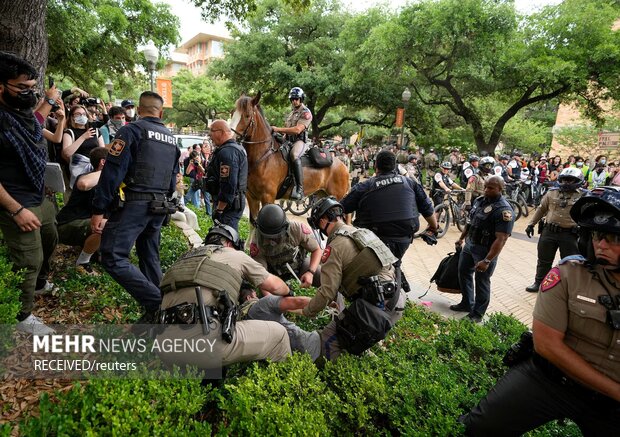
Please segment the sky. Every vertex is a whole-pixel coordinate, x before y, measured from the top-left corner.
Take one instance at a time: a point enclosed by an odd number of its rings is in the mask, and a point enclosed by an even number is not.
[[[200,9],[195,7],[189,0],[159,0],[159,2],[170,4],[172,12],[180,18],[181,23],[180,32],[182,42],[185,42],[195,35],[200,32],[222,36],[230,36],[223,23],[209,24],[201,20]],[[516,9],[523,13],[528,13],[546,5],[559,3],[562,0],[515,0]],[[361,11],[366,9],[371,6],[379,4],[386,4],[386,1],[378,0],[343,0],[350,10]],[[407,3],[407,0],[389,0],[390,7],[394,8]]]

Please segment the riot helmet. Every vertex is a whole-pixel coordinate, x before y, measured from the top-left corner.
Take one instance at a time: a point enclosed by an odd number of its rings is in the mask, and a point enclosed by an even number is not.
[[[221,237],[223,237],[230,241],[235,249],[240,250],[243,245],[243,240],[241,240],[239,235],[237,231],[229,225],[221,224],[215,224],[209,231],[205,238],[204,245],[221,245]]]
[[[256,230],[259,243],[262,247],[262,243],[280,242],[287,234],[289,227],[289,222],[283,209],[278,204],[267,204],[258,213]]]
[[[472,163],[476,161],[480,161],[480,158],[476,155],[471,155],[469,158],[469,162]]]
[[[310,217],[308,218],[308,222],[313,229],[317,229],[324,233],[326,233],[324,229],[320,229],[320,219],[326,215],[329,222],[333,222],[338,217],[344,217],[344,209],[334,196],[330,196],[321,199],[315,203],[312,209]]]
[[[300,99],[301,102],[303,102],[305,98],[305,94],[302,88],[298,87],[293,87],[289,92],[288,96],[289,100],[294,99]]]
[[[486,156],[480,159],[479,165],[480,169],[483,173],[488,174],[492,173],[493,169],[495,165],[495,159],[489,156]]]
[[[576,202],[570,211],[571,218],[582,228],[616,234],[620,235],[620,187],[600,187],[594,189]]]
[[[452,168],[452,164],[450,162],[446,161],[447,162],[444,162],[439,166],[443,169],[451,170]]]
[[[560,191],[574,191],[581,187],[584,181],[584,177],[582,171],[576,168],[572,167],[567,168],[563,169],[558,177]]]

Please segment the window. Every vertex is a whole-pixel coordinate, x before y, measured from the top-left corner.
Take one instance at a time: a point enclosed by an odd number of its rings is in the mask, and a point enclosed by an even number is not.
[[[216,40],[212,41],[211,51],[211,55],[214,57],[219,56],[223,56],[224,53],[223,48],[223,43],[220,41],[214,41]]]

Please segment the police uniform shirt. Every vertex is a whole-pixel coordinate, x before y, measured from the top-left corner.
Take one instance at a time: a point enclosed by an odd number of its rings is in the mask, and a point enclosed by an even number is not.
[[[544,196],[539,207],[536,209],[535,213],[530,221],[529,225],[534,225],[540,221],[543,217],[546,217],[546,222],[561,226],[563,228],[571,228],[577,225],[570,216],[570,209],[585,192],[581,190],[568,192],[563,192],[556,188],[551,188]]]
[[[447,186],[445,187],[451,188],[454,183],[450,177],[439,172],[438,172],[434,174],[433,182],[434,180],[433,188],[437,189],[441,189],[440,182],[444,181],[442,182]]]
[[[285,123],[285,127],[294,127],[299,125],[303,125],[305,127],[304,131],[307,131],[311,124],[312,118],[312,114],[310,110],[302,103],[298,108],[294,108],[287,118]]]
[[[311,253],[320,248],[319,245],[314,235],[308,225],[294,221],[290,221],[287,236],[291,245],[302,248],[306,251]],[[250,256],[266,268],[268,268],[268,263],[269,257],[265,255],[264,250],[262,253],[258,243],[258,239],[255,231],[250,244]]]
[[[484,194],[485,181],[486,179],[484,175],[480,173],[476,173],[474,176],[469,179],[467,185],[466,190],[473,192],[477,196]]]
[[[237,144],[234,140],[230,139],[217,148],[213,154],[209,169],[208,178],[215,177],[219,182],[219,191],[213,202],[221,201],[229,205],[232,204],[235,197],[240,189],[244,189],[247,187],[240,187],[239,183],[247,179],[248,167],[247,154],[243,148]],[[214,171],[217,175],[211,175]]]
[[[344,235],[338,235],[337,231],[341,229],[351,232],[356,231],[355,227],[339,222],[334,225],[332,233],[329,237],[321,259],[321,285],[317,290],[315,295],[303,310],[303,314],[308,317],[314,317],[331,302],[336,299],[337,294],[340,289],[343,276],[343,271],[357,255],[360,251],[353,239]],[[388,280],[394,280],[393,267],[382,268],[378,275],[382,278]]]
[[[574,256],[563,259],[559,265],[550,270],[541,284],[533,315],[535,319],[556,330],[565,334],[564,343],[576,352],[596,369],[616,381],[620,383],[620,330],[614,330],[607,322],[607,309],[598,301],[598,297],[611,294],[616,300],[620,294],[620,285],[602,266],[594,266],[594,275],[582,261],[573,261]]]
[[[487,200],[485,196],[480,196],[474,201],[470,215],[470,230],[475,227],[489,231],[493,241],[496,232],[505,233],[510,235],[512,231],[514,222],[514,214],[511,207],[502,195],[497,201]]]
[[[151,131],[147,130],[147,135],[152,135],[155,141],[166,143],[175,148],[175,158],[170,164],[171,178],[167,192],[170,196],[174,192],[176,185],[176,176],[179,171],[179,163],[180,151],[177,146],[176,140],[172,134],[163,134],[162,129],[167,130],[161,120],[156,117],[146,117],[139,120],[144,123],[134,122],[130,123],[120,128],[112,144],[106,157],[106,162],[97,185],[93,202],[93,214],[102,214],[108,209],[114,200],[121,184],[125,179],[129,171],[135,163],[138,153],[143,131],[140,124],[153,123],[159,129]],[[158,156],[152,156],[152,160],[157,160]]]
[[[270,275],[264,267],[245,253],[229,247],[217,247],[212,254],[210,260],[217,262],[222,263],[241,273],[242,277],[254,286],[262,284]],[[188,303],[196,303],[196,297],[194,287],[187,287],[174,292],[165,293],[161,305],[163,309],[187,302]],[[211,291],[203,287],[201,290],[206,305],[215,305],[216,301]],[[164,275],[164,279],[175,270],[174,264]]]

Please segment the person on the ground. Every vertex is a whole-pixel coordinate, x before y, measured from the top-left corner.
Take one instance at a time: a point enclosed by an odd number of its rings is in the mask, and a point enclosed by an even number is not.
[[[246,202],[245,195],[247,189],[248,167],[247,153],[244,148],[235,141],[235,135],[225,120],[215,120],[212,124],[210,130],[211,138],[216,147],[207,170],[207,190],[211,195],[214,205],[213,220],[230,226],[237,230],[239,221],[244,211]]]
[[[385,337],[390,328],[401,318],[406,298],[396,278],[393,264],[397,260],[387,246],[370,230],[347,225],[344,221],[344,208],[331,196],[320,200],[313,206],[309,222],[312,227],[328,237],[327,244],[321,259],[321,285],[314,296],[303,310],[303,314],[308,317],[314,317],[328,305],[336,299],[339,292],[352,303],[320,332],[322,355],[328,360],[336,360],[343,350],[356,354],[360,354]],[[372,315],[375,320],[380,319],[382,324],[369,326],[363,317],[363,313]]]
[[[375,163],[376,175],[358,184],[341,200],[341,204],[346,214],[357,213],[354,223],[355,227],[370,229],[391,251],[397,259],[395,265],[399,273],[403,257],[413,240],[414,235],[420,229],[419,216],[421,215],[427,223],[427,229],[420,235],[427,244],[432,245],[437,243],[437,223],[432,203],[421,185],[415,180],[396,174],[396,159],[393,153],[383,149],[377,154]],[[402,284],[408,293],[409,284],[401,273]]]
[[[41,319],[33,314],[35,291],[51,291],[53,287],[45,278],[39,278],[43,266],[47,264],[56,246],[58,238],[55,223],[55,207],[45,196],[45,183],[44,178],[47,159],[47,143],[42,132],[42,127],[32,112],[37,103],[37,70],[28,61],[14,54],[0,51],[0,150],[2,158],[0,162],[0,227],[13,270],[22,272],[23,280],[18,286],[21,292],[19,297],[20,307],[17,317],[16,329],[30,334],[43,335],[54,333]]]
[[[168,200],[175,191],[180,152],[175,138],[162,122],[163,98],[157,93],[146,91],[141,94],[138,108],[139,120],[122,127],[110,147],[94,196],[91,223],[93,233],[102,234],[100,249],[102,266],[145,310],[139,322],[148,322],[154,320],[161,301],[159,286],[162,276],[159,253],[162,226],[167,216],[177,210]],[[139,262],[139,268],[131,263],[129,258],[134,242]],[[118,195],[122,185],[123,195]]]
[[[100,248],[101,234],[93,233],[90,224],[90,220],[92,213],[92,204],[94,193],[107,157],[107,149],[98,147],[90,151],[90,161],[94,171],[78,176],[75,182],[74,188],[68,202],[59,212],[56,217],[59,240],[60,244],[82,247],[81,252],[76,261],[76,265],[79,271],[86,274],[91,274],[95,273],[90,263],[92,255]]]
[[[551,267],[558,248],[562,259],[579,253],[578,244],[578,227],[571,217],[570,212],[573,205],[582,197],[585,192],[581,187],[583,183],[583,174],[578,169],[570,167],[562,170],[559,177],[559,187],[550,189],[544,196],[526,228],[526,234],[530,239],[534,234],[536,224],[544,218],[543,229],[537,245],[538,257],[534,283],[524,289],[529,292],[538,292],[541,282]]]
[[[504,187],[504,180],[497,176],[490,176],[485,183],[484,196],[478,197],[474,202],[465,228],[456,244],[457,248],[462,248],[459,260],[458,268],[459,280],[462,296],[461,302],[450,306],[451,311],[467,312],[467,318],[476,323],[481,322],[490,301],[491,287],[490,279],[495,269],[499,255],[512,231],[514,219],[514,212],[502,194]]]
[[[592,254],[586,259],[580,255],[563,258],[558,265],[548,272],[541,286],[533,313],[533,352],[512,367],[470,413],[459,418],[466,428],[466,434],[473,436],[519,436],[552,420],[568,418],[576,424],[585,436],[604,436],[615,435],[620,427],[620,367],[617,360],[620,355],[620,326],[618,319],[620,300],[620,194],[619,188],[599,188],[579,199],[570,211],[571,217],[591,238]]]
[[[227,225],[215,225],[208,233],[205,239],[205,245],[191,250],[179,258],[166,272],[161,282],[162,299],[160,318],[165,323],[164,332],[158,336],[158,340],[173,339],[193,340],[204,338],[203,321],[199,315],[196,287],[200,287],[208,322],[206,339],[213,343],[213,350],[209,353],[172,353],[162,355],[163,360],[172,364],[196,366],[200,369],[210,369],[219,365],[226,366],[235,363],[259,360],[284,361],[291,353],[291,347],[286,328],[275,321],[243,320],[238,321],[234,313],[239,300],[239,294],[244,280],[259,288],[262,293],[283,296],[290,295],[289,287],[279,278],[271,274],[241,250],[243,243],[236,230]],[[191,316],[183,318],[184,313]]]
[[[276,275],[285,280],[293,279],[295,275],[299,280],[302,287],[319,286],[320,282],[320,263],[322,251],[311,229],[305,224],[288,220],[282,207],[276,204],[268,204],[261,208],[258,214],[255,232],[250,244],[250,256],[261,264],[271,273]]]
[[[440,172],[435,173],[432,183],[432,191],[431,189],[433,205],[436,207],[443,202],[444,196],[452,190],[461,190],[463,189],[450,178],[450,174],[454,166],[450,162],[446,161],[441,164],[440,168]]]
[[[289,155],[289,159],[292,166],[292,171],[295,181],[295,186],[292,191],[290,197],[292,199],[301,199],[304,197],[303,180],[303,169],[301,161],[301,157],[306,149],[307,133],[312,121],[312,112],[304,105],[305,95],[304,91],[299,87],[294,87],[289,92],[288,97],[292,106],[292,111],[288,116],[285,123],[285,127],[280,127],[272,126],[273,132],[285,134],[292,145]]]

